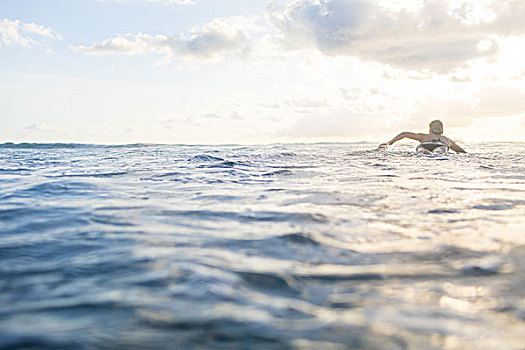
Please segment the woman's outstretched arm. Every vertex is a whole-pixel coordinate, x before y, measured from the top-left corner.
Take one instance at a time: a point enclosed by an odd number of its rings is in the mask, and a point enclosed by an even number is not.
[[[383,148],[387,146],[387,145],[391,145],[396,142],[400,140],[405,138],[409,138],[414,140],[421,141],[421,135],[423,134],[418,134],[410,132],[403,132],[399,134],[391,140],[386,143],[384,143],[380,144],[378,148]]]
[[[452,150],[458,153],[467,153],[467,152],[453,141],[451,140],[452,143],[450,147]]]

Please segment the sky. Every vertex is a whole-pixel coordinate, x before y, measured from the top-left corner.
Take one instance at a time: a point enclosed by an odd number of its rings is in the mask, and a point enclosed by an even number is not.
[[[0,142],[64,142],[110,144],[138,143],[199,144],[243,144],[295,142],[386,141],[402,131],[427,132],[430,120],[439,119],[445,123],[445,135],[458,142],[525,141],[525,0],[152,0],[0,0]]]

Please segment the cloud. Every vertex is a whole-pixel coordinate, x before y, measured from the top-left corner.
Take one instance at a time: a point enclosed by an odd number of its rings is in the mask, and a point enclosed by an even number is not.
[[[178,123],[178,119],[177,119],[173,117],[167,117],[160,120],[161,127],[164,129],[168,129],[169,130],[174,129],[176,124]]]
[[[201,118],[210,119],[220,119],[223,117],[220,114],[216,113],[208,113],[201,115]]]
[[[284,103],[289,106],[293,107],[302,108],[319,108],[328,107],[330,106],[326,100],[316,99],[318,98],[304,97],[306,98],[287,100]]]
[[[184,117],[170,117],[162,118],[158,123],[162,129],[171,130],[175,130],[182,126],[197,126],[203,123],[214,123],[212,122],[222,123],[228,121],[240,121],[246,119],[241,114],[236,111],[232,111],[228,113],[214,112],[204,113],[196,115],[191,115]]]
[[[340,88],[340,91],[344,99],[352,101],[356,100],[363,97],[364,93],[363,89],[359,88],[353,88],[349,89],[345,88]]]
[[[57,40],[61,40],[61,36],[59,34],[49,27],[33,23],[26,23],[19,20],[10,20],[5,18],[0,21],[0,47],[15,47],[30,48],[36,45],[40,45],[44,44],[46,39]]]
[[[463,127],[471,125],[473,121],[481,118],[494,117],[507,117],[521,114],[525,112],[525,93],[519,89],[514,87],[496,86],[481,89],[468,98],[433,98],[427,99],[418,104],[417,110],[412,119],[417,125],[435,119],[442,119],[448,127]]]
[[[196,120],[196,116],[187,116],[185,117],[168,117],[164,118],[159,121],[159,124],[162,129],[171,130],[176,130],[181,126],[194,126],[201,125]]]
[[[376,114],[366,113],[357,113],[347,110],[334,110],[326,113],[311,115],[307,115],[299,119],[289,127],[287,127],[280,131],[282,135],[311,139],[345,139],[349,138],[354,139],[358,138],[363,140],[375,134],[379,130],[384,129],[385,120]]]
[[[284,48],[291,50],[300,49],[318,50],[327,55],[345,55],[378,62],[400,68],[411,70],[423,70],[441,73],[447,73],[463,66],[470,60],[482,57],[493,57],[498,51],[498,36],[525,32],[525,23],[522,19],[525,14],[525,2],[518,0],[500,0],[484,1],[462,0],[433,0],[417,2],[418,6],[393,7],[383,6],[389,1],[381,0],[296,0],[286,6],[280,6],[271,2],[268,8],[268,16],[271,23],[278,29],[280,41]]]
[[[270,109],[278,109],[280,108],[280,104],[278,103],[263,102],[259,103],[259,106]]]
[[[467,83],[472,82],[472,78],[466,75],[459,76],[461,75],[456,75],[451,77],[448,79],[452,82],[463,83]]]
[[[128,34],[103,40],[101,43],[90,46],[79,46],[73,47],[76,51],[87,54],[96,55],[116,54],[135,55],[140,55],[150,53],[154,53],[163,55],[170,55],[172,51],[170,44],[170,38],[163,35],[151,36],[153,35],[139,33],[135,35]]]
[[[164,62],[169,62],[176,56],[191,59],[215,59],[236,56],[246,56],[253,46],[247,36],[240,30],[229,26],[227,21],[216,19],[199,28],[194,28],[190,33],[189,38],[173,36],[144,34],[145,33],[118,35],[91,46],[78,46],[72,47],[74,50],[85,54],[96,55],[118,54],[133,55],[156,54],[162,56]]]
[[[61,132],[61,130],[60,129],[45,123],[34,123],[24,127],[24,130],[30,132],[51,133]]]
[[[518,88],[510,87],[488,87],[479,91],[476,95],[476,102],[477,109],[482,116],[508,116],[525,112],[525,93]]]
[[[352,101],[361,100],[365,98],[369,98],[371,97],[384,95],[385,93],[381,91],[377,88],[372,87],[365,89],[363,88],[354,87],[350,88],[339,88],[340,93],[341,91],[342,96],[345,100]]]
[[[234,112],[231,112],[229,117],[231,118],[229,119],[236,120],[244,120],[245,118],[237,112],[236,111],[232,111]]]
[[[236,111],[232,111],[228,114],[224,114],[219,112],[213,112],[207,113],[200,115],[200,118],[203,119],[214,120],[212,119],[219,120],[219,119],[226,120],[234,120],[232,121],[240,120],[244,120],[245,118]]]

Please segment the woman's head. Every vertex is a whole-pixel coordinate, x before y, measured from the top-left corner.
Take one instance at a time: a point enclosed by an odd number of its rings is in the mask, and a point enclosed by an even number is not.
[[[430,133],[439,135],[443,134],[443,123],[439,120],[434,120],[429,124],[430,132]]]

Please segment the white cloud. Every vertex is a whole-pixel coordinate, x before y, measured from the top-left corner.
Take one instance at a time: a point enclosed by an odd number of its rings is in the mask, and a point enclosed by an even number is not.
[[[217,19],[205,25],[202,29],[193,31],[188,40],[183,40],[179,42],[178,49],[179,53],[184,56],[206,58],[210,58],[217,55],[221,56],[226,55],[238,55],[242,56],[247,54],[251,49],[251,43],[248,38],[241,30],[230,28],[226,22]]]
[[[154,36],[147,34],[140,33],[135,35],[131,34],[121,35],[111,38],[103,40],[101,43],[90,46],[78,46],[74,47],[75,50],[83,53],[95,55],[115,54],[138,55],[150,53],[154,53],[164,55],[171,55],[172,49],[170,46],[170,38],[163,35],[156,35]]]
[[[449,7],[448,14],[461,22],[461,23],[471,25],[478,25],[482,23],[489,23],[494,21],[497,17],[495,10],[490,6],[495,2],[492,0],[449,0]]]
[[[24,127],[24,130],[28,132],[52,133],[63,132],[59,128],[49,125],[45,123],[34,123]]]
[[[280,104],[279,103],[263,102],[258,104],[260,105],[259,106],[270,109],[278,109],[280,108]]]
[[[230,114],[229,118],[233,120],[244,120],[245,118],[237,112],[236,111],[232,111]]]
[[[384,129],[385,119],[376,114],[368,113],[357,113],[344,109],[333,109],[326,113],[311,115],[306,115],[300,118],[290,126],[281,130],[280,133],[287,136],[301,139],[320,140],[348,140],[348,138],[365,140],[370,138],[370,136],[376,134],[378,130]]]
[[[305,98],[286,100],[284,103],[289,106],[293,107],[302,108],[314,109],[328,107],[330,106],[327,101],[322,99],[309,97],[305,97]]]
[[[0,46],[9,47],[15,47],[30,48],[36,45],[40,45],[44,43],[45,39],[57,40],[61,40],[60,34],[59,34],[49,27],[33,23],[26,23],[19,20],[10,20],[5,18],[0,21]]]
[[[216,113],[208,113],[201,115],[201,118],[210,119],[220,119],[223,117],[220,114]]]
[[[487,116],[507,116],[522,113],[525,111],[525,93],[518,88],[497,86],[498,87],[488,87],[480,90],[476,95],[476,104],[478,112],[482,115]]]
[[[119,35],[115,37],[106,39],[99,43],[89,46],[76,46],[72,49],[85,54],[98,55],[112,54],[141,55],[153,53],[163,57],[163,62],[169,62],[176,56],[194,59],[215,59],[236,56],[246,56],[250,51],[253,45],[246,35],[239,29],[230,26],[228,21],[216,19],[199,28],[193,28],[190,32],[189,37],[143,34],[145,33]]]
[[[440,0],[408,2],[411,6],[402,6],[403,2],[358,0],[297,0],[284,7],[270,2],[268,10],[270,20],[280,32],[281,43],[285,49],[305,49],[318,50],[327,55],[345,55],[378,62],[401,68],[446,73],[464,66],[466,62],[481,57],[493,57],[498,51],[498,36],[513,33],[524,33],[525,23],[522,19],[525,14],[525,6],[523,1],[485,0],[481,1],[465,0]]]
[[[519,89],[514,87],[498,86],[491,86],[480,89],[469,97],[462,96],[445,98],[429,98],[422,101],[417,105],[417,111],[413,116],[414,124],[418,125],[432,119],[442,119],[448,127],[463,127],[471,125],[476,120],[489,117],[503,118],[521,114],[525,112],[525,93]]]

